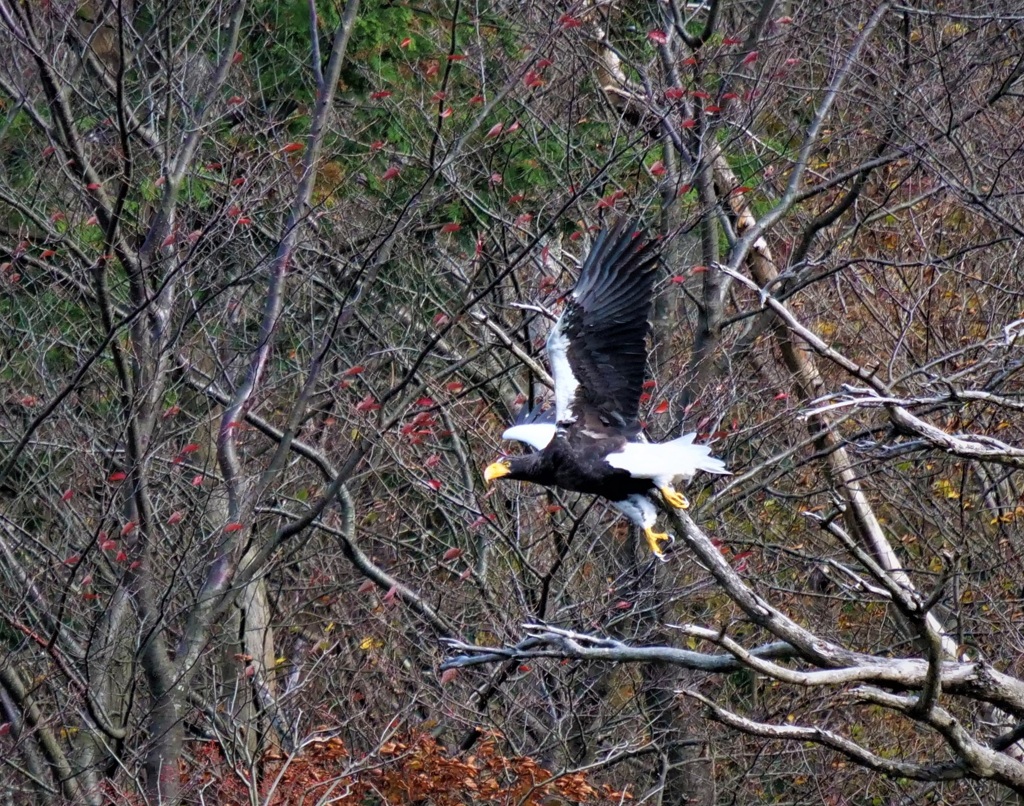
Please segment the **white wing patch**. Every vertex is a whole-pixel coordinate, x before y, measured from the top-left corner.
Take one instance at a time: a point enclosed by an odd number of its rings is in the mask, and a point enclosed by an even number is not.
[[[698,471],[720,474],[729,474],[723,461],[711,455],[711,449],[705,445],[694,444],[695,434],[691,433],[665,443],[628,443],[619,451],[606,456],[607,463],[615,468],[625,470],[636,478],[654,479],[660,481],[680,476],[688,480]]]
[[[546,344],[549,362],[554,381],[556,423],[570,422],[575,419],[571,407],[572,403],[577,391],[579,384],[571,368],[567,353],[570,341],[561,329],[562,321],[561,317],[550,332]]]
[[[541,451],[550,443],[556,432],[556,425],[552,423],[528,423],[510,427],[503,432],[502,438],[508,440],[515,440],[528,444],[536,450]]]

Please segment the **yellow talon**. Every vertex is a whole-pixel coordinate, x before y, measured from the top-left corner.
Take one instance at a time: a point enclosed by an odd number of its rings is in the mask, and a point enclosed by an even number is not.
[[[672,487],[666,486],[659,489],[664,499],[672,508],[684,510],[689,508],[689,503],[684,495],[676,491]]]
[[[671,542],[671,537],[666,533],[660,533],[656,532],[651,528],[644,528],[645,537],[652,552],[660,559],[664,559],[664,554],[659,544],[663,542]]]

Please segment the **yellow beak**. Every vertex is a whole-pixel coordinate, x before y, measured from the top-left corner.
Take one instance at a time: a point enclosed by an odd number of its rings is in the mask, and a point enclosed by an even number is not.
[[[486,467],[484,471],[484,479],[488,482],[504,477],[510,473],[510,467],[508,461],[502,460],[493,463]]]

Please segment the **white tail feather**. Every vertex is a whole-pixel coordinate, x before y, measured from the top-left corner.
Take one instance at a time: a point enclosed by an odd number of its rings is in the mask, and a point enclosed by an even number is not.
[[[696,434],[690,433],[665,443],[627,443],[621,451],[608,455],[606,461],[613,467],[627,471],[636,478],[662,479],[677,477],[688,479],[698,471],[719,474],[730,474],[723,461],[711,455],[711,449],[705,445],[693,444]]]

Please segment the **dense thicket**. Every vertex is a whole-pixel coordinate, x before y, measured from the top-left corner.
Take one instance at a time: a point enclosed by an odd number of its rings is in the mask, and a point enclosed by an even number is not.
[[[1024,795],[1021,474],[1024,463],[1021,332],[1024,326],[1021,15],[1007,4],[963,2],[922,9],[888,3],[537,3],[110,2],[0,2],[0,782],[9,802],[467,803],[614,802],[715,803],[994,803]],[[665,238],[644,417],[654,439],[696,430],[733,469],[730,479],[699,479],[665,565],[603,503],[531,487],[486,489],[480,473],[519,406],[548,394],[542,340],[596,227],[626,212]]]

